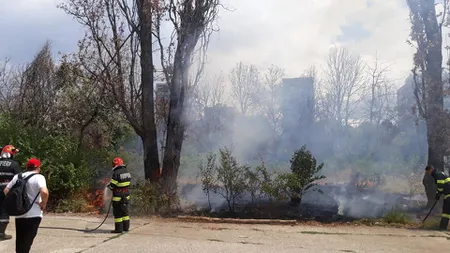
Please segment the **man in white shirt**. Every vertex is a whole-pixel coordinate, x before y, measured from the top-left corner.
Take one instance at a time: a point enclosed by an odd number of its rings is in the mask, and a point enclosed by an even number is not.
[[[26,191],[30,202],[33,202],[38,194],[40,195],[32,205],[31,209],[23,215],[17,216],[15,217],[16,235],[16,253],[29,253],[35,237],[36,237],[39,226],[43,216],[43,211],[46,207],[49,195],[45,178],[42,174],[38,174],[29,178],[26,184]],[[28,159],[26,166],[26,172],[22,173],[23,178],[24,178],[34,173],[40,173],[40,169],[41,164],[39,160],[35,158]],[[6,187],[4,191],[5,195],[6,195],[16,182],[19,175],[15,175],[11,182]]]

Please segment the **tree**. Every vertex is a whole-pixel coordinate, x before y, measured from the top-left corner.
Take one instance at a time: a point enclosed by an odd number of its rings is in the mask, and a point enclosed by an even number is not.
[[[223,105],[225,101],[224,97],[225,93],[224,88],[224,79],[223,75],[216,75],[215,77],[202,79],[202,81],[195,87],[194,94],[194,106],[199,116],[204,113],[205,108],[219,105]]]
[[[220,0],[170,0],[163,8],[173,27],[173,35],[167,47],[163,46],[161,31],[161,22],[163,18],[162,12],[157,12],[155,37],[159,46],[162,67],[165,78],[169,84],[170,91],[169,100],[169,111],[167,125],[167,132],[166,143],[164,151],[162,178],[165,192],[176,193],[177,187],[177,179],[180,163],[181,151],[188,123],[189,95],[192,95],[192,89],[199,80],[202,72],[207,48],[209,43],[209,39],[213,31],[213,23],[217,18],[220,5]],[[193,79],[190,79],[190,69],[193,64],[198,44],[200,44],[197,51],[200,55],[199,60],[199,68]]]
[[[202,185],[202,188],[207,197],[208,205],[210,210],[212,209],[210,197],[210,195],[216,188],[216,154],[212,153],[209,153],[206,158],[206,163],[205,165],[202,161],[199,165],[199,168]]]
[[[239,164],[234,156],[229,148],[219,149],[220,157],[220,164],[217,168],[217,181],[219,184],[216,190],[220,195],[224,197],[227,202],[230,212],[234,212],[235,208],[236,200],[241,198],[246,189],[246,177],[245,173],[248,168],[247,166],[243,166]]]
[[[296,204],[300,204],[304,193],[310,189],[315,186],[317,181],[325,178],[325,176],[317,174],[322,170],[324,163],[317,164],[316,158],[312,155],[310,151],[306,149],[306,146],[302,146],[299,150],[295,151],[290,161],[291,165],[291,174],[286,174],[282,175],[282,179],[286,180],[286,184],[290,190],[291,201]]]
[[[66,13],[74,17],[80,24],[86,28],[86,35],[79,43],[79,52],[74,55],[80,68],[86,77],[103,85],[109,90],[136,134],[140,136],[144,147],[144,166],[145,178],[155,180],[154,176],[159,170],[158,148],[154,110],[153,81],[153,51],[152,30],[154,6],[150,1],[139,0],[135,1],[99,0],[68,0],[60,6]]]
[[[361,100],[361,96],[358,95],[363,90],[366,80],[364,73],[365,71],[365,67],[360,57],[360,56],[352,54],[346,47],[335,47],[330,50],[327,63],[326,76],[327,85],[324,92],[326,100],[325,104],[334,119],[341,125],[347,126]]]
[[[443,133],[445,129],[443,118],[448,117],[444,114],[443,101],[442,60],[442,26],[446,20],[448,1],[443,1],[444,11],[439,16],[442,16],[442,20],[438,22],[438,16],[435,9],[436,4],[434,0],[406,0],[410,11],[411,29],[411,38],[410,45],[414,45],[416,51],[413,58],[414,62],[413,74],[415,82],[415,89],[414,93],[416,98],[417,106],[420,116],[426,121],[427,129],[428,155],[428,164],[435,166],[438,170],[443,170],[444,166],[444,153],[446,148]],[[431,193],[436,191],[433,180],[429,177],[424,176],[424,185],[427,193],[429,206],[433,202]]]
[[[269,67],[264,75],[264,82],[265,86],[264,92],[261,103],[263,114],[269,121],[277,132],[281,132],[281,107],[279,90],[284,76],[284,69],[281,68],[275,65]]]
[[[261,99],[261,89],[262,87],[260,79],[260,74],[255,65],[246,65],[240,61],[230,72],[231,89],[231,95],[238,107],[242,115],[246,115],[252,111],[250,110],[255,110],[259,104]]]
[[[389,66],[386,65],[379,62],[377,55],[373,65],[374,66],[368,68],[369,74],[369,80],[368,82],[370,90],[370,96],[364,98],[366,101],[364,110],[367,118],[369,122],[378,125],[380,125],[383,120],[387,119],[391,119],[393,116],[392,109],[391,105],[394,98],[394,93],[391,89],[392,85],[389,81],[387,75],[389,71]]]

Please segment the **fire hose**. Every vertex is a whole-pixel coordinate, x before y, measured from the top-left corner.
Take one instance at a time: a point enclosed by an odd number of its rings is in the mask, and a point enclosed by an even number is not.
[[[423,224],[429,216],[433,210],[435,206],[438,201],[439,200],[435,200],[434,204],[433,205],[426,216],[422,222]]]
[[[101,223],[96,228],[92,229],[85,229],[84,232],[92,233],[93,232],[100,228],[105,222],[107,219],[109,215],[111,209],[112,203],[112,201],[110,201],[109,207],[105,217]]]

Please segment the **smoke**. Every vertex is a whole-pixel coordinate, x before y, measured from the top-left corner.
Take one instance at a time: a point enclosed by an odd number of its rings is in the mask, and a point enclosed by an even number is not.
[[[307,192],[302,201],[303,205],[319,209],[336,208],[336,214],[358,218],[379,217],[394,208],[409,210],[413,204],[424,201],[424,196],[420,194],[411,194],[406,177],[412,173],[421,172],[420,164],[424,163],[426,151],[426,130],[421,120],[417,121],[411,109],[415,103],[412,91],[412,81],[410,77],[396,95],[388,94],[399,101],[390,99],[389,104],[378,105],[385,111],[399,116],[394,117],[380,116],[378,121],[370,121],[364,112],[370,97],[362,97],[365,103],[350,101],[354,106],[355,112],[349,120],[347,125],[338,122],[328,110],[323,94],[319,93],[317,78],[299,78],[297,79],[286,79],[277,84],[277,105],[265,100],[259,100],[259,104],[247,115],[241,115],[234,106],[215,105],[203,107],[201,112],[202,118],[193,120],[184,143],[181,171],[197,171],[199,159],[191,159],[194,153],[201,155],[226,146],[232,148],[233,154],[240,163],[255,166],[263,159],[267,167],[287,172],[289,160],[294,151],[304,145],[311,151],[318,161],[326,164],[322,172],[326,177],[327,186],[318,186],[323,190],[323,194],[313,191]],[[188,201],[204,207],[208,205],[206,196],[200,184],[195,185],[181,185],[181,195]],[[361,180],[374,183],[374,175],[397,178],[392,182],[380,182],[361,190],[349,179],[358,172],[361,176]],[[213,209],[217,210],[225,206],[225,201],[220,195],[212,193],[210,197]],[[278,110],[279,120],[277,125],[268,117],[270,109]],[[402,189],[386,190],[401,185],[405,185]],[[246,196],[242,201],[248,201],[250,196]],[[260,89],[268,89],[262,85]],[[192,175],[198,173],[183,173]],[[188,153],[190,158],[185,158]]]

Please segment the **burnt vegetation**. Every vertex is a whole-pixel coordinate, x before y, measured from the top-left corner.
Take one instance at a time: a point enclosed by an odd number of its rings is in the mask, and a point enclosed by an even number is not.
[[[282,66],[271,65],[264,69],[258,68],[256,63],[237,62],[234,67],[216,75],[205,72],[206,58],[210,39],[218,29],[219,12],[228,10],[219,0],[63,0],[59,9],[75,19],[86,33],[79,41],[77,50],[55,59],[51,42],[46,42],[29,63],[18,65],[5,58],[0,63],[0,143],[13,143],[23,151],[16,157],[21,163],[31,156],[40,157],[51,193],[51,207],[53,211],[89,212],[104,209],[102,196],[112,158],[120,155],[133,173],[133,212],[144,214],[154,213],[175,214],[182,212],[223,217],[352,219],[384,217],[384,223],[411,223],[410,214],[432,205],[436,189],[433,182],[422,174],[425,164],[432,164],[440,170],[448,170],[449,136],[450,117],[447,102],[450,66],[442,60],[446,49],[442,42],[443,28],[448,26],[448,1],[406,0],[410,11],[411,31],[409,45],[415,48],[411,74],[399,90],[390,75],[391,66],[381,60],[383,56],[377,54],[373,62],[366,62],[361,56],[342,46],[331,48],[323,67],[313,66],[299,73],[298,77],[288,79]]]

